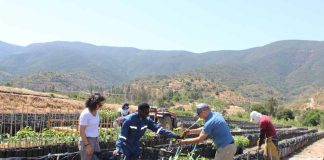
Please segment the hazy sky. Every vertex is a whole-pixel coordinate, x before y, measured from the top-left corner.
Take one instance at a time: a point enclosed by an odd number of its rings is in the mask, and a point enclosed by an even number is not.
[[[203,52],[213,50],[236,49],[244,49],[257,46],[261,46],[274,41],[290,39],[324,40],[324,0],[212,0],[116,0],[112,1],[106,0],[0,0],[0,41],[21,45],[26,45],[37,42],[44,42],[60,40],[65,41],[79,41],[91,43],[97,45],[120,46],[134,47],[142,49],[185,50],[196,52]]]

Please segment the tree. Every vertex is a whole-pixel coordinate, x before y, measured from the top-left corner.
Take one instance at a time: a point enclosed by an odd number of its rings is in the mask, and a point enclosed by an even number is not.
[[[7,82],[3,85],[10,87],[14,85],[13,84],[12,82]]]
[[[277,114],[277,118],[279,119],[283,119],[287,121],[287,120],[292,119],[296,118],[295,117],[293,111],[289,109],[280,109],[282,110],[278,110]]]
[[[269,113],[271,116],[275,116],[277,111],[278,103],[278,101],[273,97],[271,98],[267,101],[266,105],[265,105],[269,112]]]
[[[137,104],[145,102],[148,102],[150,98],[149,92],[145,89],[143,88],[141,88],[133,92],[135,93],[134,96],[134,103]]]
[[[250,111],[256,111],[265,115],[268,115],[268,112],[264,106],[260,104],[254,104],[250,107]]]
[[[320,124],[321,122],[320,123],[321,119],[321,116],[324,116],[324,112],[323,111],[315,110],[308,110],[303,116],[303,125],[312,126],[316,126]]]

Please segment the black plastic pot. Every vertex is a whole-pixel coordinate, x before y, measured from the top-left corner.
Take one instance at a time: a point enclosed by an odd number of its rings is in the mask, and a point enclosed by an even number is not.
[[[28,158],[29,157],[33,157],[33,150],[32,149],[28,149],[26,154]]]
[[[42,150],[43,148],[43,156],[48,155],[50,152],[50,147],[48,146],[43,146]]]
[[[238,146],[235,154],[236,155],[243,154],[243,148],[239,147]]]
[[[42,148],[35,148],[35,151],[36,157],[41,156],[43,156],[44,155],[43,150]]]
[[[6,151],[2,149],[0,151],[0,158],[5,158],[6,156]]]
[[[67,144],[63,144],[59,145],[59,153],[63,153],[67,152]]]
[[[102,142],[100,142],[99,145],[101,149],[107,149],[108,147],[108,143]]]
[[[57,153],[57,146],[55,145],[51,145],[49,146],[50,150],[50,153],[53,154]]]
[[[15,157],[23,157],[22,154],[22,150],[20,149],[16,149],[15,152]]]
[[[31,152],[32,157],[37,157],[38,156],[38,152],[36,148],[33,148],[29,149]]]
[[[23,148],[21,150],[21,157],[27,157],[27,149]]]
[[[115,142],[108,142],[108,147],[106,148],[110,149],[114,149],[116,146],[115,147]]]
[[[203,157],[209,158],[213,158],[215,156],[216,150],[217,149],[214,149],[212,145],[208,145],[202,144],[204,145],[199,145],[196,153],[194,154],[198,156],[199,155]]]
[[[73,145],[69,145],[67,148],[67,152],[72,153],[70,152],[74,152],[74,146]]]
[[[15,150],[11,149],[7,149],[9,150],[6,150],[6,157],[14,157],[15,155]]]

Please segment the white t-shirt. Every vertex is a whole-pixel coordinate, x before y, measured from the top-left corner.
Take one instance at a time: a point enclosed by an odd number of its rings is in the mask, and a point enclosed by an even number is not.
[[[97,112],[96,116],[92,115],[89,110],[88,108],[85,108],[80,115],[79,120],[79,125],[86,126],[85,131],[86,137],[98,137],[99,135],[99,123],[100,121],[98,111]]]

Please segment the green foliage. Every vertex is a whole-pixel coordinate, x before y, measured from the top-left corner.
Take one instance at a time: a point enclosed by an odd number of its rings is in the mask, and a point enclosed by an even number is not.
[[[11,82],[5,82],[4,85],[9,87],[13,86],[13,83]]]
[[[243,113],[238,113],[235,115],[225,115],[226,120],[227,119],[239,121],[248,122],[250,121],[250,114],[249,112],[245,112]]]
[[[249,139],[243,136],[234,136],[234,141],[236,146],[244,149],[245,148],[249,145]]]
[[[108,121],[111,120],[115,120],[117,116],[118,113],[114,111],[110,110],[100,110],[99,115],[100,119],[102,120],[103,119],[107,119]]]
[[[274,98],[273,97],[271,98],[266,102],[265,106],[269,112],[269,113],[271,116],[275,116],[277,111],[278,103],[278,101]]]
[[[16,135],[18,139],[22,139],[26,138],[29,139],[33,139],[39,136],[39,133],[36,132],[29,126],[26,127],[18,131]]]
[[[108,97],[107,97],[105,101],[106,103],[110,103],[121,104],[123,101],[121,97],[117,96],[110,96]]]
[[[114,128],[100,128],[99,131],[99,140],[106,143],[109,142],[111,142],[117,139],[118,135],[118,130]]]
[[[43,132],[38,132],[34,131],[31,127],[28,126],[24,128],[20,130],[19,130],[15,136],[10,136],[9,134],[5,135],[1,135],[1,143],[3,142],[11,144],[15,144],[19,143],[23,141],[26,145],[44,145],[48,144],[69,143],[73,143],[78,141],[79,139],[79,132],[75,131],[60,131],[49,129],[45,129],[41,131]]]
[[[51,98],[55,98],[55,94],[53,93],[51,93],[50,96]]]
[[[303,115],[303,119],[302,124],[308,126],[316,126],[320,125],[321,121],[321,116],[324,116],[324,111],[316,110],[309,110]]]
[[[225,102],[216,98],[212,97],[204,97],[203,99],[199,99],[199,101],[205,103],[210,105],[208,106],[212,107],[210,108],[217,111],[220,112],[225,108],[226,104]]]
[[[153,139],[156,135],[156,133],[151,131],[152,130],[147,130],[144,134],[142,138],[143,139]]]
[[[78,92],[70,92],[69,94],[68,92],[68,97],[76,100],[82,100],[82,101],[86,99],[86,95],[83,94]]]
[[[284,108],[286,109],[279,109],[277,113],[277,117],[278,119],[282,119],[287,120],[296,118],[295,117],[294,112],[290,109]]]
[[[196,120],[198,121],[194,122],[200,127],[204,125],[205,121],[202,119],[200,118]]]
[[[259,104],[255,104],[251,105],[251,107],[249,111],[251,112],[252,111],[256,111],[263,114],[268,115],[269,113],[263,105]]]
[[[177,116],[193,116],[194,114],[194,112],[190,110],[191,111],[185,111],[185,110],[178,107],[179,108],[175,108],[169,109],[170,111],[176,113]]]

